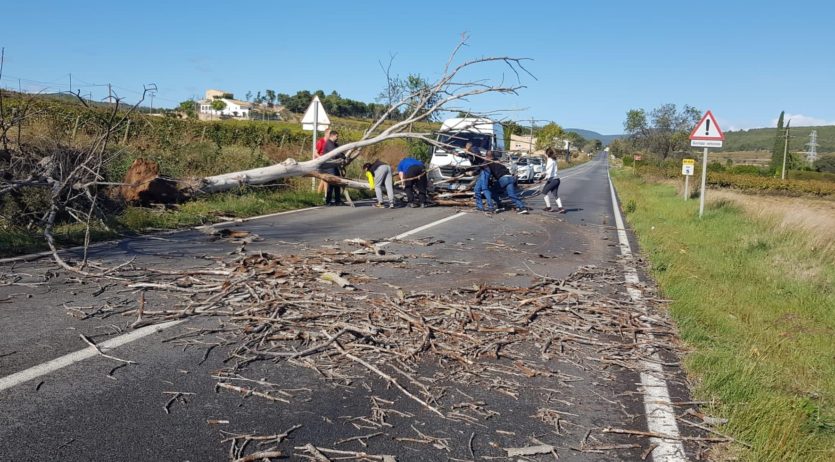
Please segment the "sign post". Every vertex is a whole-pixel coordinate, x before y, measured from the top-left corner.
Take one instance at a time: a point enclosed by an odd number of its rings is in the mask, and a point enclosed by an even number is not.
[[[703,147],[702,173],[701,184],[700,197],[699,218],[703,216],[705,202],[706,188],[706,182],[708,158],[708,149],[711,147],[715,148],[722,147],[724,139],[724,135],[711,111],[707,111],[700,121],[693,130],[690,135],[691,147]]]
[[[636,170],[637,164],[638,161],[642,160],[642,156],[639,154],[635,154],[633,158],[633,175],[635,175],[637,174]]]
[[[315,96],[305,113],[302,119],[302,126],[303,130],[312,130],[312,160],[317,156],[316,143],[318,136],[318,128],[326,129],[330,126],[330,121],[318,96]],[[316,179],[312,177],[312,187],[315,192]]]
[[[689,178],[693,175],[695,167],[695,159],[682,159],[682,173],[685,177],[684,197],[685,201],[689,199]]]

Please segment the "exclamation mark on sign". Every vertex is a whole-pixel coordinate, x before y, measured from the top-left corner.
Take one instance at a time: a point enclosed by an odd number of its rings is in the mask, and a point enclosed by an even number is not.
[[[711,122],[710,119],[707,119],[706,122],[706,127],[705,136],[709,136],[710,122]]]

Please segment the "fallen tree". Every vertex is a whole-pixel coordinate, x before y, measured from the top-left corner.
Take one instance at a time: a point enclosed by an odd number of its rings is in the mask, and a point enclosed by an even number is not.
[[[70,141],[55,139],[39,139],[33,144],[24,143],[21,129],[28,121],[30,106],[26,104],[11,108],[4,104],[4,90],[0,91],[0,199],[6,200],[38,198],[38,205],[12,217],[28,229],[39,228],[60,267],[88,275],[103,275],[113,270],[88,265],[86,249],[90,239],[90,224],[96,222],[106,229],[105,217],[116,209],[113,198],[130,203],[171,203],[202,195],[231,190],[242,186],[261,185],[292,177],[314,177],[350,188],[369,189],[367,182],[332,176],[323,171],[326,163],[340,162],[347,166],[361,155],[363,148],[394,139],[421,140],[439,146],[429,132],[413,132],[416,122],[425,121],[442,112],[469,112],[464,106],[470,98],[486,94],[516,94],[521,87],[521,74],[531,75],[524,67],[525,58],[502,56],[460,60],[459,55],[468,38],[464,35],[450,55],[439,78],[416,89],[402,90],[387,71],[388,86],[399,88],[387,108],[356,141],[347,143],[316,159],[301,162],[291,159],[271,166],[198,178],[164,178],[155,162],[139,159],[133,165],[121,183],[108,182],[104,173],[120,150],[113,148],[115,133],[124,128],[129,118],[144,100],[147,89],[136,104],[126,107],[116,95],[110,95],[106,111],[94,111],[78,93],[74,94],[83,105],[95,113],[96,124],[86,132],[82,142],[75,141],[75,128]],[[85,228],[84,252],[78,264],[66,263],[58,253],[54,237],[55,225],[66,222],[77,222]],[[484,72],[483,67],[493,64],[510,70],[516,75],[515,84],[505,84],[503,76],[496,80],[471,77]],[[0,78],[3,71],[4,53],[0,50]],[[472,116],[490,116],[483,113]]]
[[[471,112],[457,105],[477,96],[490,93],[515,94],[521,89],[521,74],[531,75],[524,67],[525,58],[505,56],[477,58],[456,63],[468,37],[464,36],[451,53],[439,78],[435,81],[413,91],[402,91],[392,101],[385,112],[365,131],[359,140],[345,144],[318,158],[301,162],[291,158],[281,163],[270,166],[200,178],[173,180],[161,180],[159,176],[144,176],[140,181],[126,182],[122,196],[126,200],[132,200],[141,195],[149,202],[171,202],[171,187],[179,191],[179,197],[191,197],[234,189],[242,186],[261,185],[292,177],[314,177],[350,188],[369,189],[367,182],[335,177],[322,172],[324,164],[340,163],[349,164],[359,157],[363,148],[394,139],[422,140],[433,145],[440,145],[428,132],[413,132],[414,123],[430,119],[439,112]],[[505,84],[503,78],[497,81],[487,79],[465,80],[475,69],[491,64],[499,64],[510,69],[516,77],[515,84]],[[401,120],[391,121],[392,114],[406,114]],[[388,87],[397,85],[387,71]],[[472,116],[488,116],[483,113]]]

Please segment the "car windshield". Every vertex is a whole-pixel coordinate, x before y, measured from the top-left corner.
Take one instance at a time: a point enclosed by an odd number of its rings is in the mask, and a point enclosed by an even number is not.
[[[530,163],[534,165],[540,165],[542,164],[542,160],[538,158],[532,158],[531,160],[530,158]]]
[[[528,159],[524,158],[520,158],[517,160],[517,164],[520,165],[527,165],[528,163]]]
[[[490,142],[491,138],[490,135],[465,132],[459,132],[457,133],[441,133],[438,137],[438,142],[446,145],[450,145],[454,147],[463,149],[467,142],[471,142],[473,146],[484,152],[491,150]]]

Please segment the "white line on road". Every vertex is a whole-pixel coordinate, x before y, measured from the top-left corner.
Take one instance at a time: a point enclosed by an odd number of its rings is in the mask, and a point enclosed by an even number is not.
[[[644,405],[649,432],[670,436],[670,438],[651,438],[651,442],[657,446],[652,453],[653,461],[676,462],[686,462],[687,458],[681,441],[674,411],[670,403],[670,396],[667,384],[665,380],[660,358],[657,353],[652,353],[652,361],[642,360],[643,371],[639,374],[643,391]],[[640,281],[636,268],[630,263],[632,255],[631,248],[619,208],[616,193],[610,177],[609,182],[621,254],[624,258],[625,281],[627,285],[627,290],[632,300],[646,313],[646,308],[642,302],[642,293],[637,287]],[[647,337],[655,339],[651,333]]]
[[[99,354],[93,346],[77,351],[2,378],[0,378],[0,391],[10,388],[94,356]],[[160,332],[183,322],[183,320],[179,320],[143,327],[127,334],[107,340],[97,344],[103,353],[154,333]]]
[[[410,235],[423,231],[451,220],[458,218],[467,214],[466,212],[460,212],[456,214],[419,227],[409,231],[400,234],[391,238],[387,241],[380,242],[375,245],[378,247],[382,247],[390,244],[394,241],[399,240]]]
[[[73,364],[98,355],[97,351],[92,346],[81,350],[74,352],[10,375],[0,379],[0,391],[10,388]],[[130,333],[110,339],[98,344],[99,348],[104,352],[111,350],[154,333],[167,329],[185,321],[179,320],[144,327]],[[392,241],[397,240],[433,227],[465,215],[467,212],[460,212],[454,215],[438,220],[403,233],[391,238]],[[301,211],[310,209],[297,210],[259,217],[260,218]],[[377,246],[382,247],[392,242],[379,242]]]

